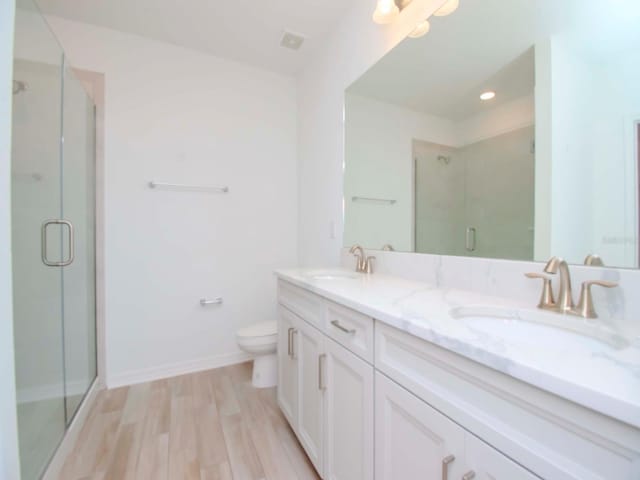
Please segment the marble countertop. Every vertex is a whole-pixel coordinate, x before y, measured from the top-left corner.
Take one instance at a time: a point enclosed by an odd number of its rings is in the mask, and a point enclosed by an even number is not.
[[[431,285],[382,274],[365,275],[346,270],[331,270],[320,276],[317,269],[289,269],[275,271],[278,277],[333,301],[344,305],[382,322],[530,384],[634,426],[640,428],[640,345],[636,342],[625,342],[600,322],[540,311],[533,306],[504,298],[487,296],[469,291],[437,288]],[[492,309],[501,312],[512,312],[516,317],[534,319],[530,321],[508,318],[485,321],[463,316],[485,312],[488,316]],[[550,328],[540,323],[538,319],[564,322],[585,327],[590,335],[575,334],[561,328]],[[603,341],[593,338],[594,331],[597,337],[613,341]],[[328,278],[332,272],[338,275]]]

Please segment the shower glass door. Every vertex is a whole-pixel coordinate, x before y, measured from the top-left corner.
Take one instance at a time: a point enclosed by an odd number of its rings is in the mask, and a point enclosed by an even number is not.
[[[84,396],[96,375],[95,271],[95,118],[93,101],[89,97],[69,66],[65,64],[63,80],[62,129],[63,133],[62,160],[62,217],[70,221],[74,230],[74,258],[72,263],[62,269],[64,345],[65,389],[65,405],[67,422],[71,421]]]
[[[43,251],[41,229],[46,220],[61,218],[62,181],[60,155],[62,70],[63,53],[35,7],[25,2],[18,2],[14,62],[12,145],[12,230],[15,352],[18,422],[22,477],[26,480],[37,478],[55,450],[65,431],[64,386],[64,350],[62,316],[62,269],[45,266],[41,257],[59,261],[62,253],[61,236],[63,232],[60,225],[50,225],[47,229],[47,243]]]
[[[17,5],[14,62],[12,137],[12,242],[15,358],[19,444],[22,480],[32,480],[40,477],[63,437],[70,422],[96,376],[94,207],[95,183],[94,111],[92,102],[65,64],[63,52],[37,8],[28,0],[18,0]]]

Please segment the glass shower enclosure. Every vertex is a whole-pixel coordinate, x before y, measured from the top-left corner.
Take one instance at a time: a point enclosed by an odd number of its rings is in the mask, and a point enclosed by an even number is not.
[[[41,476],[96,376],[95,245],[95,107],[69,66],[62,50],[36,6],[29,1],[21,0],[17,2],[14,62],[12,137],[12,228],[15,353],[19,444],[23,480],[31,480]]]

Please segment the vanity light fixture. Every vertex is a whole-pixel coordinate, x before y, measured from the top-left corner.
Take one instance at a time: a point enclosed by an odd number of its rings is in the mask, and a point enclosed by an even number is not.
[[[396,19],[400,12],[400,9],[394,0],[378,0],[377,3],[376,8],[373,14],[373,21],[378,24],[387,24],[391,23]]]
[[[425,20],[417,24],[413,31],[412,31],[407,35],[411,38],[417,38],[421,37],[425,35],[429,32],[430,28],[430,24],[428,20]]]
[[[434,16],[446,16],[452,13],[458,8],[459,4],[459,0],[448,0],[446,3],[433,13]]]
[[[496,94],[494,91],[485,91],[487,92],[483,92],[480,96],[480,99],[484,101],[490,100],[494,98],[495,98]]]

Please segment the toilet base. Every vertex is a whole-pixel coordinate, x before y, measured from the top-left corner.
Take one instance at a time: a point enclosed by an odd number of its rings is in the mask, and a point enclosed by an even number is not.
[[[252,380],[252,385],[256,388],[265,388],[272,387],[277,385],[277,353],[256,356],[253,363]]]

